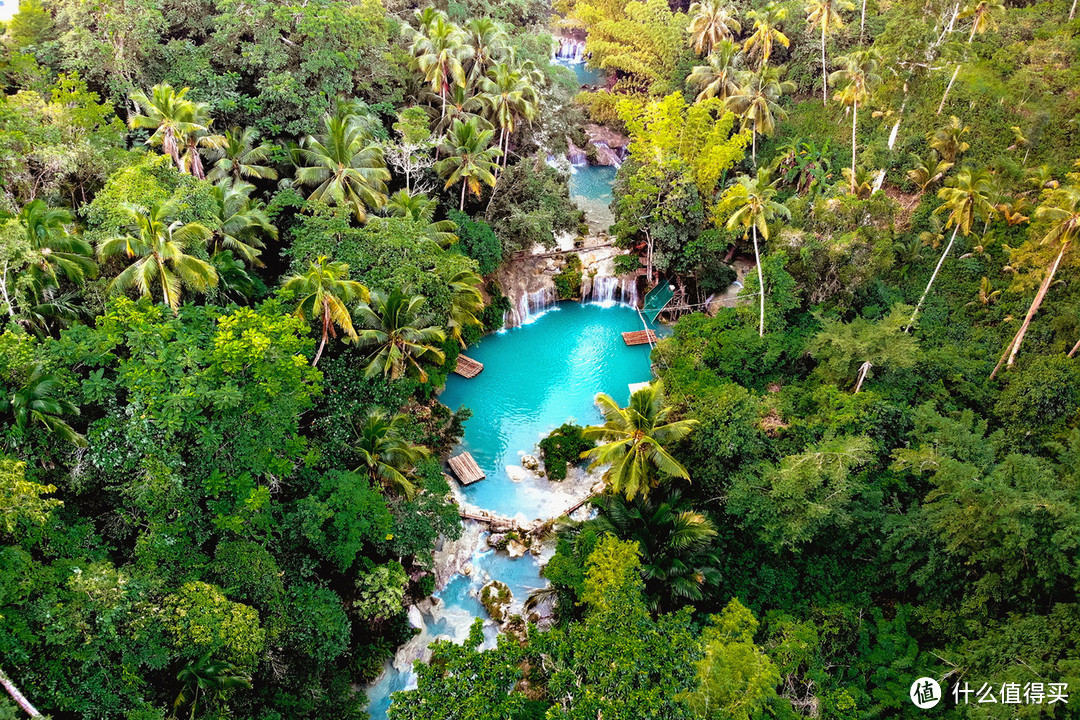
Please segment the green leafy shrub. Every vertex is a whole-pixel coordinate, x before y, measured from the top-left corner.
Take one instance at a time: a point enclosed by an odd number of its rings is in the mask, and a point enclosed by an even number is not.
[[[593,448],[595,443],[582,437],[583,428],[573,423],[565,423],[545,437],[539,444],[548,478],[552,480],[562,480],[566,478],[569,464],[579,462],[581,453]]]
[[[566,257],[566,264],[563,268],[553,279],[559,299],[566,300],[575,299],[581,297],[582,283],[582,263],[580,257],[574,253]]]

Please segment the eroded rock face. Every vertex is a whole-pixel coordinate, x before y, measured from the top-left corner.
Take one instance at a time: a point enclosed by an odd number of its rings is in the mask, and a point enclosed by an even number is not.
[[[539,461],[535,456],[526,454],[522,458],[521,463],[523,468],[535,471],[539,469],[540,465]]]
[[[596,124],[587,124],[583,129],[585,134],[588,138],[590,143],[600,143],[612,149],[619,150],[628,147],[629,143],[628,137],[616,131],[604,126]]]
[[[506,584],[497,580],[493,580],[482,587],[480,593],[480,601],[494,622],[502,623],[508,616],[508,611],[513,601],[512,593]]]

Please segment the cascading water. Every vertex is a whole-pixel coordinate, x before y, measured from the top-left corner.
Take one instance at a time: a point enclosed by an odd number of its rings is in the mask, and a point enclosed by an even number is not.
[[[624,160],[622,151],[611,148],[607,143],[600,141],[594,141],[593,144],[596,149],[598,158],[601,164],[618,168],[622,165]]]
[[[555,59],[570,62],[584,62],[584,42],[573,38],[563,37],[558,38],[559,46],[555,52]]]
[[[527,325],[535,321],[552,309],[557,309],[556,302],[556,294],[553,287],[546,287],[536,291],[523,293],[518,299],[513,309],[512,325],[517,326]]]
[[[588,161],[586,153],[584,149],[576,147],[572,141],[568,140],[568,149],[567,158],[573,167],[581,167],[587,165]]]
[[[592,288],[585,302],[607,308],[622,305],[636,308],[639,301],[636,277],[597,276],[593,279]]]

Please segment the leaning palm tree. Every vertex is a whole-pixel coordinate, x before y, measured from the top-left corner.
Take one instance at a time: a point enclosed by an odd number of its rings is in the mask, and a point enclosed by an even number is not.
[[[823,86],[822,90],[823,106],[827,106],[827,78],[826,39],[827,35],[843,28],[843,20],[839,12],[846,10],[854,10],[854,4],[848,0],[811,0],[806,7],[808,26],[812,29],[820,26],[821,34],[821,57]]]
[[[223,155],[213,166],[206,178],[214,182],[227,178],[239,181],[244,178],[252,178],[274,180],[278,179],[278,172],[265,164],[269,160],[276,146],[269,143],[260,143],[257,129],[250,127],[234,127],[224,133],[221,148]]]
[[[947,186],[938,190],[938,197],[944,202],[934,213],[938,214],[947,212],[948,216],[945,228],[953,227],[953,233],[934,270],[929,281],[914,310],[905,331],[909,332],[941,268],[953,245],[958,232],[967,237],[977,219],[989,217],[996,213],[991,201],[993,190],[992,178],[986,171],[964,168],[946,182]]]
[[[355,427],[356,441],[349,447],[360,456],[360,470],[367,472],[373,481],[410,500],[416,497],[417,489],[411,478],[416,465],[431,455],[426,447],[409,442],[405,437],[404,430],[409,424],[409,417],[404,414],[389,415],[380,409],[372,409],[363,419],[359,426]]]
[[[498,168],[497,159],[501,153],[500,149],[490,146],[494,131],[481,129],[479,122],[475,118],[465,122],[457,121],[445,138],[442,148],[448,156],[435,163],[435,169],[441,175],[447,178],[444,189],[448,189],[457,183],[461,183],[459,210],[464,211],[466,190],[479,197],[484,183],[494,188],[496,181],[495,172]]]
[[[79,415],[79,409],[71,402],[56,395],[61,386],[56,377],[45,373],[41,365],[36,365],[25,385],[8,397],[0,396],[0,412],[11,413],[16,428],[23,433],[32,424],[40,425],[50,433],[63,440],[81,447],[87,447],[86,438],[74,430],[59,416],[66,415]]]
[[[779,80],[785,68],[766,65],[756,72],[743,71],[738,74],[739,82],[739,89],[727,98],[726,107],[741,117],[744,128],[749,127],[752,131],[752,158],[756,165],[756,139],[759,133],[769,137],[774,133],[776,118],[785,118],[788,114],[779,106],[778,101],[785,92],[792,92],[796,89],[793,82]]]
[[[747,12],[747,18],[753,21],[753,31],[744,44],[744,50],[749,57],[757,57],[759,69],[768,64],[775,43],[789,48],[790,42],[786,35],[778,29],[779,24],[787,18],[787,10],[779,6],[774,2],[770,2],[763,10],[751,10]]]
[[[329,337],[337,337],[337,327],[354,340],[357,336],[347,303],[368,298],[368,290],[360,283],[349,279],[349,267],[346,263],[332,262],[325,256],[320,256],[317,260],[310,262],[307,270],[303,273],[286,277],[282,287],[284,291],[294,293],[300,298],[294,315],[320,324],[321,338],[312,366],[317,365]]]
[[[973,17],[971,32],[967,41],[968,46],[972,43],[974,36],[996,27],[998,19],[1005,11],[1003,0],[979,0],[965,7],[963,11],[957,15],[958,19]],[[948,95],[961,69],[962,63],[958,63],[941,99],[937,113],[941,114]]]
[[[733,40],[735,34],[741,32],[741,25],[729,4],[724,0],[702,0],[691,4],[689,9],[690,23],[688,29],[695,52],[700,55],[712,54],[716,45],[725,40]]]
[[[740,176],[736,184],[723,194],[719,208],[719,212],[732,211],[726,225],[730,231],[740,227],[744,230],[744,238],[748,234],[752,234],[759,289],[759,336],[764,337],[765,300],[765,289],[761,267],[758,239],[759,230],[763,239],[767,240],[769,236],[768,222],[776,216],[790,218],[790,212],[786,206],[773,200],[777,191],[773,184],[768,183],[767,178],[759,173],[758,177],[752,179],[745,175]]]
[[[462,348],[467,347],[463,335],[464,330],[471,326],[476,327],[483,326],[478,316],[484,309],[483,297],[479,288],[483,282],[482,278],[470,270],[463,270],[452,277],[449,284],[451,295],[451,302],[448,326],[451,336],[459,342]]]
[[[24,206],[17,218],[24,231],[27,242],[34,254],[30,267],[34,286],[39,297],[45,288],[58,288],[61,275],[74,284],[81,286],[85,279],[96,274],[96,266],[92,258],[93,251],[90,245],[77,236],[68,233],[67,227],[74,222],[72,215],[64,209],[51,208],[42,200],[36,199]]]
[[[718,584],[723,560],[716,543],[717,531],[715,525],[704,515],[694,510],[692,503],[676,488],[666,492],[661,491],[629,501],[618,495],[605,495],[592,500],[598,512],[596,518],[585,522],[578,532],[596,531],[599,535],[610,533],[621,540],[636,542],[641,558],[640,570],[651,611],[660,612],[673,611],[686,604],[700,601],[708,589]]]
[[[308,136],[299,151],[300,161],[305,165],[297,167],[296,180],[300,185],[315,186],[308,199],[324,201],[328,204],[350,207],[360,223],[366,219],[367,208],[380,208],[386,201],[386,183],[391,177],[385,165],[382,147],[371,135],[362,119],[350,112],[341,110],[333,114],[327,114],[323,120],[323,133],[318,136]]]
[[[523,119],[531,121],[535,116],[539,106],[539,99],[533,86],[522,71],[507,63],[500,63],[488,70],[488,76],[481,81],[481,87],[490,110],[489,119],[500,128],[499,148],[503,155],[504,168],[509,154],[509,141],[517,126],[517,122]]]
[[[854,51],[837,59],[843,67],[830,76],[830,81],[843,83],[843,88],[835,95],[835,99],[851,109],[852,113],[852,151],[851,174],[851,193],[855,194],[857,189],[855,185],[857,149],[857,124],[859,104],[867,101],[873,92],[881,82],[881,77],[876,73],[882,57],[876,49],[864,49]]]
[[[930,185],[944,177],[945,173],[953,167],[953,163],[939,158],[937,152],[932,150],[924,160],[914,153],[910,154],[913,164],[912,169],[907,172],[907,177],[920,187],[920,192],[925,193]]]
[[[926,137],[929,146],[938,152],[946,162],[954,164],[965,151],[970,148],[970,144],[962,138],[971,130],[968,126],[962,124],[958,117],[952,116],[947,124],[936,130],[929,132]]]
[[[1009,368],[1013,365],[1018,352],[1033,318],[1039,309],[1052,283],[1063,258],[1071,248],[1071,243],[1080,233],[1080,187],[1073,185],[1067,185],[1055,191],[1035,212],[1036,219],[1049,222],[1049,229],[1042,239],[1040,244],[1047,245],[1058,244],[1060,248],[1053,261],[1049,264],[1044,278],[1025,316],[1023,323],[1007,347],[990,376],[992,380],[1004,362]]]
[[[361,304],[357,313],[362,326],[354,341],[359,347],[369,350],[365,374],[370,377],[381,374],[393,380],[413,374],[424,384],[429,377],[420,362],[427,361],[440,365],[445,362],[445,353],[437,346],[445,341],[446,337],[444,330],[434,326],[425,326],[421,311],[427,299],[419,295],[407,296],[396,288],[388,293],[372,290],[370,303]]]
[[[226,179],[215,184],[210,192],[213,200],[212,213],[216,225],[213,229],[215,254],[224,248],[251,265],[262,266],[259,255],[265,245],[260,236],[267,236],[276,240],[278,234],[276,228],[270,221],[261,201],[250,199],[255,186],[242,181],[231,181]]]
[[[604,425],[586,427],[582,434],[584,438],[604,443],[582,453],[582,458],[592,458],[590,469],[609,464],[603,476],[611,492],[625,495],[628,501],[637,496],[645,496],[665,478],[674,477],[689,479],[689,471],[664,447],[686,437],[698,424],[697,420],[687,419],[668,422],[673,408],[663,406],[662,384],[658,381],[633,393],[627,408],[622,408],[608,395],[601,393],[596,396],[596,401],[605,419]]]
[[[387,216],[401,218],[422,224],[428,237],[441,247],[447,247],[457,241],[459,237],[454,233],[457,229],[457,224],[450,220],[434,220],[438,202],[421,193],[411,194],[406,190],[402,189],[390,196],[384,209]]]
[[[160,286],[164,303],[177,313],[184,286],[202,292],[217,284],[217,273],[211,264],[186,252],[194,247],[203,246],[212,236],[211,231],[200,223],[173,220],[176,209],[171,203],[160,203],[147,208],[129,204],[122,205],[122,211],[126,217],[128,234],[108,238],[98,246],[98,255],[103,260],[120,255],[135,260],[115,278],[109,287],[111,293],[125,292],[134,286],[145,297],[153,297],[155,286]]]
[[[180,141],[190,133],[207,129],[194,123],[195,119],[190,108],[192,102],[186,98],[189,88],[184,88],[178,91],[167,83],[154,86],[149,97],[142,91],[131,92],[130,99],[135,108],[135,113],[129,117],[129,126],[134,129],[150,129],[154,131],[145,142],[150,145],[160,145],[164,153],[172,159],[178,169],[183,171],[180,153]]]
[[[251,688],[251,678],[230,662],[210,659],[211,652],[207,652],[199,658],[189,661],[177,674],[177,679],[181,684],[181,689],[173,705],[173,719],[184,705],[190,705],[190,720],[195,720],[199,711],[205,706],[207,697],[218,701],[224,699],[228,691],[237,688]]]
[[[181,159],[181,170],[200,179],[206,179],[200,149],[220,150],[226,142],[224,137],[210,131],[212,120],[207,103],[195,102],[188,102],[183,112],[193,128],[181,136],[180,144],[184,151]]]
[[[694,66],[687,80],[689,86],[702,88],[694,100],[698,102],[712,98],[718,98],[722,101],[739,92],[740,86],[737,79],[743,58],[739,45],[730,39],[725,39],[715,44],[704,65]]]
[[[414,66],[423,76],[432,91],[442,99],[442,114],[445,114],[447,90],[453,85],[466,86],[466,77],[464,62],[472,54],[472,48],[465,44],[466,39],[459,27],[451,22],[442,14],[433,17],[429,25],[418,31],[413,31],[413,41],[410,48],[414,58]]]

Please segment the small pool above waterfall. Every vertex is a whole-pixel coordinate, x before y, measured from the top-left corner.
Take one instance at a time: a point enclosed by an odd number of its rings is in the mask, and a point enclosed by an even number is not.
[[[573,167],[569,183],[569,193],[572,201],[585,212],[587,222],[596,230],[606,230],[616,220],[610,206],[613,199],[612,191],[617,169],[610,166],[581,165]]]
[[[571,489],[521,473],[521,455],[533,452],[538,441],[554,428],[571,419],[582,425],[598,423],[602,418],[593,401],[596,394],[603,391],[624,405],[629,396],[628,384],[650,380],[649,346],[626,347],[620,333],[643,329],[639,314],[628,307],[562,302],[527,326],[486,337],[466,352],[486,367],[474,380],[451,375],[440,400],[454,410],[463,405],[473,410],[460,450],[469,450],[488,478],[463,489],[466,503],[525,521],[558,516],[572,504]]]

